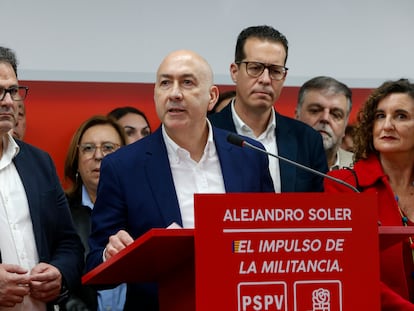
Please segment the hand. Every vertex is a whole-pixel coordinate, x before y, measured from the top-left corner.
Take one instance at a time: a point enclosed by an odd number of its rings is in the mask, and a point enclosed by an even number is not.
[[[134,242],[133,238],[126,232],[127,231],[121,230],[116,233],[116,234],[109,237],[109,241],[107,245],[106,246],[104,254],[105,258],[105,261],[109,259],[127,246]]]
[[[60,272],[57,268],[52,265],[45,263],[41,262],[34,267],[31,271],[30,276],[30,295],[35,299],[45,302],[54,301],[60,294],[62,283],[62,276]]]
[[[16,265],[6,264],[0,264],[0,307],[14,307],[18,303],[23,302],[24,296],[28,295],[30,291],[29,282],[30,284],[30,278],[27,270],[21,267]]]

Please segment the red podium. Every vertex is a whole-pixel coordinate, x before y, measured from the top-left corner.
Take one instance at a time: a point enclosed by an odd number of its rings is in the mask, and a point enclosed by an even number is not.
[[[363,194],[338,195],[318,194],[249,194],[195,195],[195,210],[196,230],[184,229],[152,229],[118,254],[85,275],[82,280],[84,284],[103,284],[127,282],[159,282],[160,310],[200,311],[223,310],[252,311],[257,310],[273,310],[294,311],[323,310],[338,311],[379,310],[379,251],[414,233],[414,229],[401,227],[378,227],[376,220],[376,196]],[[265,218],[272,216],[272,222]]]
[[[126,248],[82,277],[83,284],[98,284],[102,285],[129,282],[157,282],[159,285],[159,296],[160,310],[172,310],[195,311],[195,288],[194,284],[195,280],[194,267],[194,231],[190,229],[152,229]]]

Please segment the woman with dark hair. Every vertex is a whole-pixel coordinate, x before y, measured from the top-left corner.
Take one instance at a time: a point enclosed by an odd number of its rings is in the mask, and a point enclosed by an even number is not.
[[[85,259],[89,249],[88,240],[91,229],[91,223],[90,218],[92,209],[96,199],[97,190],[100,174],[100,167],[102,159],[107,155],[114,152],[126,143],[123,129],[113,118],[98,115],[90,118],[81,124],[73,136],[69,148],[66,158],[64,169],[64,178],[70,182],[70,186],[65,192],[68,199],[75,228],[80,236],[85,249]],[[106,308],[110,306],[111,310],[122,310],[125,297],[125,285],[122,285],[112,290],[96,291],[90,287],[86,286],[82,286],[73,292],[66,306],[67,311],[88,310],[107,310]]]
[[[383,83],[380,87],[374,90],[361,109],[358,115],[358,120],[354,133],[354,156],[356,162],[352,171],[346,169],[328,172],[329,174],[356,186],[363,192],[377,193],[378,199],[378,221],[383,226],[414,226],[414,85],[405,79]],[[403,310],[414,310],[414,237],[409,237],[403,241],[381,251],[380,256],[381,297],[382,310],[392,311]],[[351,190],[326,178],[325,183],[325,192],[345,192]]]
[[[142,138],[151,134],[151,130],[150,125],[146,116],[144,113],[136,108],[128,106],[116,108],[107,114],[112,117],[123,127],[126,135],[127,144],[132,143]]]

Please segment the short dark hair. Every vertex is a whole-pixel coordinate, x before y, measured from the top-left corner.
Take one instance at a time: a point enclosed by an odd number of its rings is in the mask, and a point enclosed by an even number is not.
[[[238,36],[236,44],[235,55],[235,63],[240,62],[244,60],[246,56],[245,53],[244,48],[246,40],[250,38],[257,38],[268,41],[277,43],[281,43],[284,47],[286,52],[286,56],[284,64],[286,64],[288,56],[288,41],[284,35],[277,30],[270,26],[264,25],[259,26],[252,26],[244,29]]]
[[[14,51],[9,48],[0,46],[0,63],[7,63],[11,65],[17,77],[17,68],[18,62]]]
[[[134,107],[130,106],[125,106],[123,107],[119,107],[114,109],[107,114],[108,117],[111,117],[115,119],[116,120],[118,120],[127,114],[130,113],[136,114],[142,116],[150,128],[150,124],[145,114],[140,110]]]

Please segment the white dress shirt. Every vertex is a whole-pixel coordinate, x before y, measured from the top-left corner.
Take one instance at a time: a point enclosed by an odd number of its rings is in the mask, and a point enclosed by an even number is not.
[[[344,168],[345,167],[353,168],[353,153],[345,150],[341,148],[339,148],[336,154],[336,160],[334,164],[329,169],[330,171]]]
[[[26,193],[19,175],[13,162],[13,158],[19,153],[19,147],[9,133],[3,139],[3,154],[0,160],[0,247],[2,258],[2,263],[13,264],[18,265],[30,271],[38,262],[38,256],[30,213]],[[17,304],[12,308],[3,308],[0,310],[12,310],[31,311],[46,310],[46,304],[33,299],[29,296],[25,296],[23,303]]]
[[[231,103],[231,107],[233,119],[237,133],[239,134],[256,140],[263,144],[267,152],[278,155],[278,150],[277,148],[275,131],[276,127],[276,123],[275,112],[272,107],[272,112],[271,117],[266,130],[257,137],[255,135],[253,131],[238,115],[234,107],[234,99]],[[281,185],[280,174],[279,161],[276,157],[268,156],[269,160],[269,169],[273,182],[276,194],[281,192]]]
[[[194,161],[187,150],[177,145],[168,135],[165,130],[164,126],[162,126],[162,133],[166,146],[170,165],[179,205],[184,228],[194,228],[194,193],[225,193],[224,183],[220,163],[213,138],[213,134],[210,122],[207,120],[209,130],[208,139],[202,156],[199,162]]]

